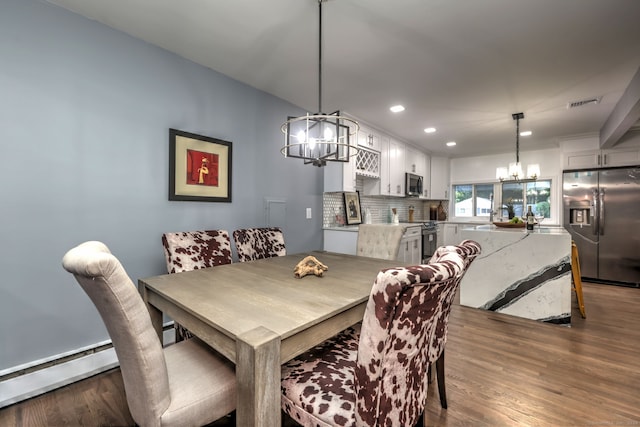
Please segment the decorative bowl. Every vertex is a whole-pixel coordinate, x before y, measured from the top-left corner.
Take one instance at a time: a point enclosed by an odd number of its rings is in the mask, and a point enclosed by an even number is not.
[[[525,222],[516,223],[504,222],[494,222],[492,223],[498,227],[505,228],[523,228],[527,225],[526,224]]]

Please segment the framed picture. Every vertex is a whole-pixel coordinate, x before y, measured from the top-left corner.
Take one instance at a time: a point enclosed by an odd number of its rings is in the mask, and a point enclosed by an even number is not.
[[[210,137],[190,133],[170,128],[169,137],[169,200],[178,201],[231,202],[231,186],[232,143]]]
[[[360,224],[362,223],[361,205],[360,204],[359,192],[343,192],[344,199],[346,222],[347,225]]]

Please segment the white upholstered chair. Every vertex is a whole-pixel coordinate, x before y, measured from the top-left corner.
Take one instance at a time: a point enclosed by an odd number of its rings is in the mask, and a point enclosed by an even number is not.
[[[396,225],[378,224],[360,224],[358,232],[356,255],[374,258],[393,260],[397,258],[401,240],[404,233],[404,227]]]
[[[90,240],[66,252],[62,262],[65,269],[73,275],[94,304],[101,316],[112,340],[120,365],[130,412],[137,426],[198,426],[210,423],[234,411],[236,406],[236,383],[233,365],[196,338],[177,343],[164,349],[152,324],[148,311],[137,289],[120,263],[103,243]]]

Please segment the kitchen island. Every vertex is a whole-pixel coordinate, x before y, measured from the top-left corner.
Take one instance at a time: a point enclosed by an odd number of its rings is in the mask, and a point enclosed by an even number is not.
[[[460,304],[468,306],[556,324],[571,325],[571,235],[561,227],[536,227],[534,231],[528,233],[525,229],[499,228],[494,225],[465,226],[460,233],[462,239],[471,239],[476,241],[482,246],[482,252],[465,275],[460,285]]]

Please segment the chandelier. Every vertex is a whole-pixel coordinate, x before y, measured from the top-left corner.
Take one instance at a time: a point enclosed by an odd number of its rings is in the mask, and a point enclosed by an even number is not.
[[[284,135],[284,145],[280,151],[286,157],[302,158],[305,164],[312,164],[319,167],[325,166],[328,161],[339,162],[349,162],[350,158],[358,153],[357,138],[356,136],[359,128],[357,121],[341,115],[339,111],[327,114],[322,112],[322,2],[328,0],[318,0],[319,14],[318,61],[318,112],[314,114],[308,114],[298,117],[288,117],[286,122],[280,127]]]
[[[516,162],[509,164],[508,168],[504,167],[498,167],[496,170],[496,178],[502,182],[509,180],[518,181],[532,180],[535,181],[540,174],[540,168],[538,164],[528,164],[526,177],[523,173],[523,168],[519,158],[519,139],[520,135],[519,126],[519,121],[524,118],[524,113],[513,113],[512,116],[513,120],[516,120]]]

